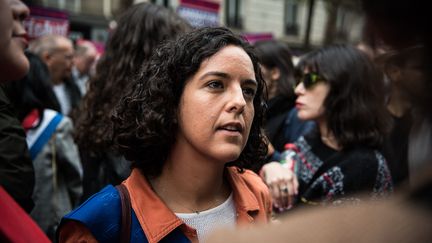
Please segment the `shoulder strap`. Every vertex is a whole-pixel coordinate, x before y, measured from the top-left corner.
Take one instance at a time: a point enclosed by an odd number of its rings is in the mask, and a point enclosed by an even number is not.
[[[122,184],[115,186],[119,193],[121,202],[121,233],[120,238],[121,242],[130,242],[131,222],[131,206],[130,197],[127,188]]]
[[[63,225],[70,221],[78,221],[87,227],[95,238],[100,242],[113,243],[123,242],[121,237],[122,227],[122,213],[128,210],[122,210],[120,191],[110,184],[94,195],[93,195],[78,207],[63,217],[57,231],[57,241],[59,232],[62,230]],[[131,208],[129,212],[131,212],[130,237],[130,242],[135,243],[144,243],[148,242],[146,237],[132,208]]]

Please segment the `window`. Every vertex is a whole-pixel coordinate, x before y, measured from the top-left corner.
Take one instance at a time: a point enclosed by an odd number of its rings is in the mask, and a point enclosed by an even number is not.
[[[160,5],[165,7],[168,8],[169,6],[169,0],[151,0],[150,2],[154,4]]]
[[[225,7],[226,25],[229,27],[238,28],[242,28],[242,24],[241,7],[241,0],[225,0]]]
[[[285,34],[290,35],[297,35],[298,33],[298,29],[299,29],[297,21],[298,8],[298,4],[297,0],[287,0],[285,1],[284,18]]]
[[[338,39],[342,40],[346,40],[349,31],[348,30],[348,20],[349,14],[346,9],[342,8],[338,8],[337,12],[336,25],[336,30],[337,30],[336,34]]]

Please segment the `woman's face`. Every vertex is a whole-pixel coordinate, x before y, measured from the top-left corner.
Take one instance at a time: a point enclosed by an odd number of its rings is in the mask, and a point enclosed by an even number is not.
[[[266,84],[267,88],[268,97],[269,99],[274,97],[276,93],[277,89],[276,81],[279,77],[279,70],[276,68],[267,68],[266,66],[262,65],[260,65],[262,76]]]
[[[304,82],[300,82],[295,89],[295,93],[297,96],[296,103],[296,107],[298,110],[298,117],[302,120],[318,120],[322,118],[325,111],[324,102],[329,92],[330,88],[328,83],[319,79],[306,89]],[[304,75],[309,74],[309,70],[305,68]]]
[[[254,106],[253,101],[258,86],[255,77],[254,67],[250,58],[243,49],[232,45],[225,47],[209,58],[203,61],[197,72],[187,80],[179,105],[179,131],[177,135],[176,146],[186,152],[198,154],[209,159],[226,163],[236,160],[240,155],[247,141],[254,116]]]
[[[11,81],[20,79],[27,73],[29,66],[28,60],[24,54],[24,51],[28,46],[26,34],[22,21],[28,16],[29,10],[20,0],[0,0],[0,45],[2,49],[0,56],[0,81]]]

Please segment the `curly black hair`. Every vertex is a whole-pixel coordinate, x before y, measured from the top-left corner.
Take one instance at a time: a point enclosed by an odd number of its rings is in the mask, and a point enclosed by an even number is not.
[[[169,9],[150,3],[139,3],[131,7],[119,17],[117,27],[112,34],[106,46],[106,50],[99,61],[96,68],[96,75],[89,80],[89,91],[83,99],[79,110],[74,115],[76,126],[75,139],[79,146],[87,151],[97,154],[102,154],[111,149],[112,141],[111,134],[112,128],[110,122],[111,112],[121,97],[122,92],[131,82],[134,76],[138,74],[145,63],[149,60],[157,45],[167,40],[174,39],[179,35],[192,29],[188,22]]]
[[[263,95],[265,84],[260,71],[257,58],[252,47],[242,38],[236,35],[228,29],[221,27],[217,28],[206,28],[198,29],[182,36],[177,40],[166,43],[156,50],[150,61],[118,104],[112,117],[115,144],[119,150],[128,160],[133,161],[133,167],[140,168],[143,174],[147,176],[159,176],[175,141],[178,127],[177,118],[179,103],[186,81],[198,71],[202,62],[209,58],[228,45],[238,46],[246,52],[252,61],[258,86],[257,92],[253,102],[255,114],[246,146],[237,160],[228,163],[227,166],[235,165],[241,170],[246,168],[255,169],[259,167],[267,152],[267,145],[261,128],[265,105]]]
[[[382,72],[378,68],[363,52],[349,45],[336,44],[325,47],[307,54],[301,59],[296,68],[296,77],[306,68],[321,75],[330,86],[330,90],[324,102],[325,112],[328,127],[342,147],[346,149],[361,145],[366,147],[381,148],[385,136],[392,126],[392,119],[385,105],[385,86]]]

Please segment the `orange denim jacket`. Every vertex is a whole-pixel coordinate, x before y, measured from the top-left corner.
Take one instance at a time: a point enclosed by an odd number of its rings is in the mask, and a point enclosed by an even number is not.
[[[196,230],[188,226],[171,211],[152,189],[147,180],[138,169],[133,169],[131,175],[123,182],[130,194],[132,207],[145,234],[149,243],[153,243],[158,242],[179,226],[188,239],[192,242],[198,242]],[[226,175],[232,189],[237,215],[237,225],[244,225],[252,224],[256,222],[265,223],[270,220],[271,212],[271,197],[267,187],[263,182],[260,177],[251,171],[245,169],[244,173],[240,173],[236,167],[228,167]],[[82,223],[71,221],[62,226],[59,233],[59,238],[60,242],[97,242],[89,230]]]

